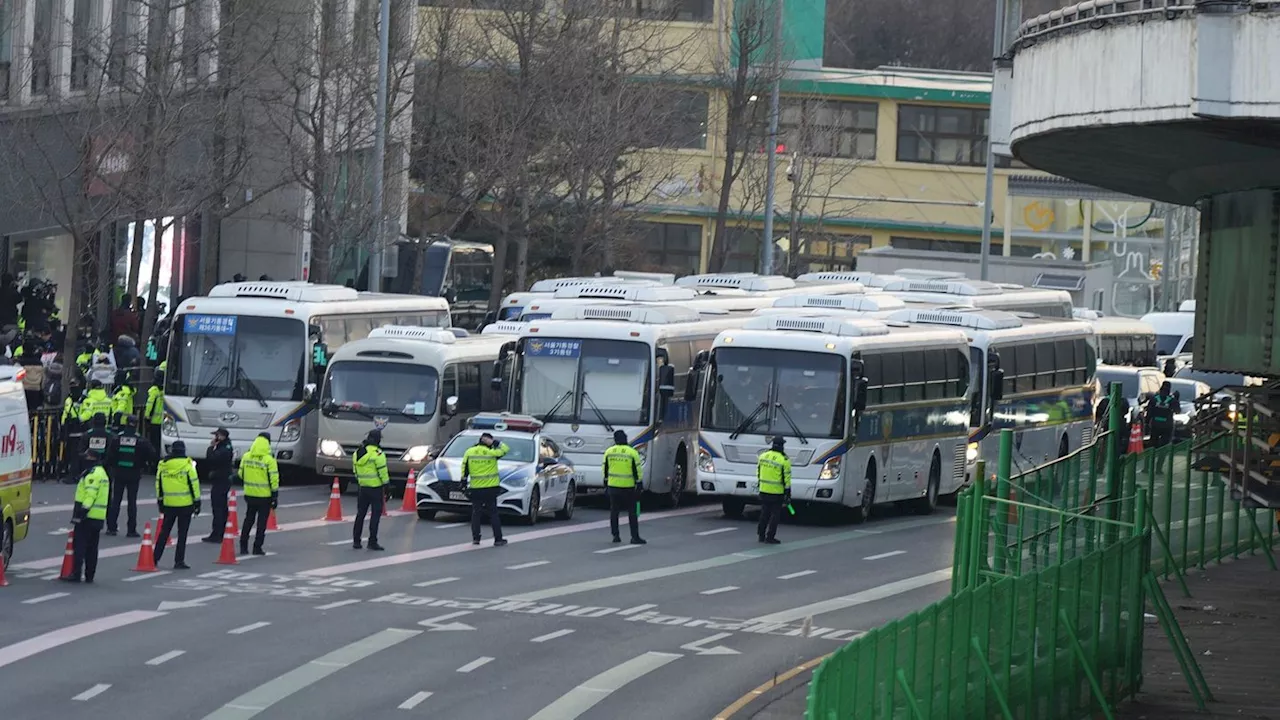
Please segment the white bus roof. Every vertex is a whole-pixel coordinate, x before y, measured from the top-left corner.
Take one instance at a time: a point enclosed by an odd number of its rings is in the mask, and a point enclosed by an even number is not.
[[[440,311],[446,313],[444,324],[448,325],[447,313],[449,306],[445,298],[417,295],[359,292],[347,287],[294,282],[258,282],[254,283],[226,283],[213,287],[209,296],[191,297],[177,304],[177,314],[198,313],[274,316],[282,314],[295,316],[305,320],[314,315],[377,313],[393,314],[399,312],[408,315],[421,310]]]
[[[690,275],[676,280],[677,286],[703,288],[722,288],[743,290],[753,292],[771,291],[794,288],[797,282],[793,279],[777,275],[765,276],[752,273],[720,273],[713,274]]]
[[[403,337],[371,337],[346,343],[334,352],[330,360],[330,368],[335,363],[346,360],[361,360],[391,362],[408,362],[438,365],[451,361],[478,361],[495,360],[504,344],[510,341],[509,337],[494,335],[459,338],[454,342],[439,342]]]
[[[529,322],[513,321],[508,320],[506,321],[496,321],[485,326],[481,331],[481,335],[505,335],[509,336],[514,335],[518,336],[526,332],[529,326]]]
[[[1196,300],[1192,299],[1185,300],[1180,303],[1178,310],[1180,312],[1194,313],[1196,310]]]
[[[453,344],[460,339],[455,334],[448,330],[415,326],[385,325],[370,331],[367,337],[372,339],[385,338],[391,338],[441,344]]]
[[[1154,336],[1156,332],[1155,327],[1149,323],[1137,319],[1122,317],[1099,317],[1088,321],[1098,335],[1149,335]]]
[[[802,274],[796,279],[799,284],[818,285],[836,283],[858,283],[866,287],[883,288],[890,283],[903,280],[902,276],[853,271],[827,271]]]
[[[857,312],[880,312],[905,308],[906,304],[901,298],[885,293],[869,293],[863,294],[815,295],[795,295],[778,298],[771,304],[774,309],[793,309],[826,310]],[[756,314],[767,314],[762,311]]]
[[[652,305],[626,304],[604,305],[585,304],[562,308],[554,312],[551,319],[556,320],[606,320],[651,325],[660,325],[697,322],[703,319],[703,315],[693,308],[671,305]]]
[[[749,330],[787,330],[818,333],[835,336],[858,337],[887,334],[890,328],[882,322],[863,318],[856,318],[813,316],[780,316],[776,315],[753,318],[742,327]]]
[[[1091,324],[1081,321],[1060,319],[1023,318],[1005,311],[962,308],[935,308],[931,309],[912,309],[890,314],[889,319],[916,324],[941,325],[962,328],[973,338],[978,338],[982,333],[988,341],[1004,341],[1055,337],[1094,336]]]
[[[558,289],[553,296],[557,299],[607,299],[636,302],[681,302],[693,300],[701,296],[691,287],[639,285],[627,283],[605,283],[571,286]]]
[[[890,283],[884,287],[884,291],[908,293],[964,296],[995,295],[1003,293],[1005,289],[994,283],[976,280],[962,279],[951,279],[928,280],[904,278]]]
[[[830,353],[848,356],[854,351],[881,348],[920,347],[936,348],[950,346],[958,348],[967,347],[968,342],[964,333],[957,330],[880,323],[874,321],[827,317],[798,318],[778,318],[791,321],[771,328],[749,326],[721,331],[714,343],[715,348],[738,347]]]

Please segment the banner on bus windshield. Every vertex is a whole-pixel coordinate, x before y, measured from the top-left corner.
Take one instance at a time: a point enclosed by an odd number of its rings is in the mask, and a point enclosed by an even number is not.
[[[581,350],[581,340],[528,340],[526,347],[526,355],[536,357],[549,357],[578,358]]]
[[[186,314],[184,318],[184,332],[190,334],[215,335],[235,335],[237,316],[197,314]]]

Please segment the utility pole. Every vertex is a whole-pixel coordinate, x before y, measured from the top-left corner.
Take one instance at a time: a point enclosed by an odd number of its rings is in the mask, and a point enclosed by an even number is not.
[[[376,122],[373,167],[373,207],[375,218],[369,264],[369,290],[381,292],[386,232],[385,188],[385,164],[387,137],[389,62],[389,48],[390,0],[380,0],[378,65],[375,118]]]
[[[773,243],[776,185],[777,147],[780,95],[781,53],[783,18],[783,0],[774,0],[774,14],[772,48],[772,82],[769,113],[769,141],[767,149],[767,169],[764,226],[762,242],[762,253],[761,274],[767,275],[772,274],[774,257]]]
[[[791,185],[791,196],[788,235],[789,245],[789,255],[787,271],[788,276],[794,274],[797,268],[797,259],[800,253],[800,212],[799,203],[803,198],[801,197],[803,177],[803,160],[799,152],[793,150],[791,161],[787,169],[787,178]]]
[[[991,248],[991,239],[994,204],[994,167],[995,155],[991,139],[991,129],[995,125],[990,115],[991,110],[995,108],[994,95],[996,90],[995,81],[998,59],[1005,52],[1006,0],[996,0],[993,40],[992,83],[992,101],[989,105],[988,129],[986,147],[985,170],[985,183],[980,263],[980,279],[986,281],[989,277],[989,263]]]

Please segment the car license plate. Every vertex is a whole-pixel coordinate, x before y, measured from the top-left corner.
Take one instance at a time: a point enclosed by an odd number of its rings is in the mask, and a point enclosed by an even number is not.
[[[464,501],[468,499],[464,492],[455,492],[449,492],[449,499],[457,501]]]

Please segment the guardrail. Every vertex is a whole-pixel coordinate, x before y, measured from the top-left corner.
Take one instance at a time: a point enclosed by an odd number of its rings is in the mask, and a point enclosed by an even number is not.
[[[1023,22],[1019,27],[1012,44],[1014,50],[1032,44],[1044,36],[1088,26],[1096,30],[1111,22],[1147,19],[1152,16],[1162,16],[1170,20],[1194,13],[1199,5],[1205,4],[1203,0],[1090,0],[1046,13]],[[1235,5],[1249,5],[1249,0],[1231,3]],[[1271,3],[1258,3],[1265,6]],[[1224,4],[1220,2],[1208,4]]]

